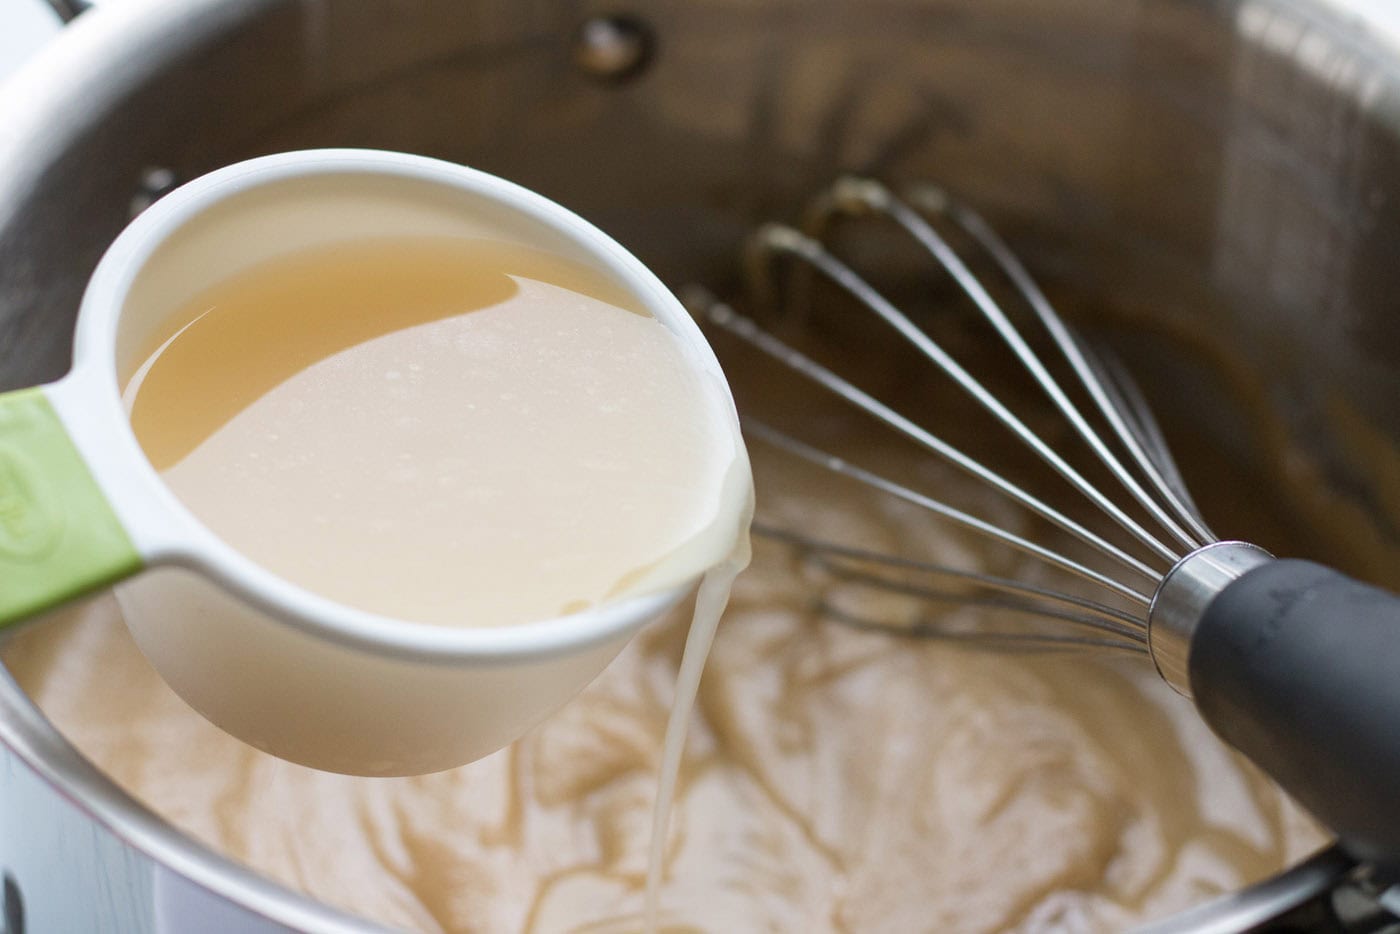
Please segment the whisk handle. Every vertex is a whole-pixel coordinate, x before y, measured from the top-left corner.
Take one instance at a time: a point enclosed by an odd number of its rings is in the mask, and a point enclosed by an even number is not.
[[[1400,598],[1309,561],[1275,560],[1253,568],[1229,584],[1208,604],[1190,641],[1189,678],[1196,706],[1210,726],[1224,739],[1254,761],[1316,817],[1336,832],[1351,856],[1400,868]]]

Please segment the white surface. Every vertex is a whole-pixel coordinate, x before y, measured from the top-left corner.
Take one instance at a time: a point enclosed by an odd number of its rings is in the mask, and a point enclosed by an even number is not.
[[[0,846],[0,866],[20,894],[25,927],[29,931],[95,931],[172,934],[199,930],[233,934],[264,934],[289,930],[219,897],[159,865],[107,832],[40,778],[4,745],[0,745]],[[61,22],[43,0],[0,0],[0,94],[5,93],[6,78],[61,29]]]
[[[224,899],[159,864],[113,835],[59,793],[4,745],[0,746],[0,866],[19,895],[20,905],[8,905],[9,911],[22,911],[25,930],[32,932],[110,932],[114,934],[186,934],[190,932],[216,932],[220,934],[278,934],[292,930]]]
[[[61,23],[50,7],[41,0],[0,0],[0,89],[3,89],[3,80],[61,28]]]
[[[5,747],[0,744],[0,797],[6,804],[0,811],[0,862],[21,894],[26,931],[36,932],[153,931],[152,863],[97,827],[88,815],[62,798]]]

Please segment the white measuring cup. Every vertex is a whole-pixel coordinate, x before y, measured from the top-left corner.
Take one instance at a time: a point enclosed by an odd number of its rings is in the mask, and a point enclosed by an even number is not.
[[[425,157],[375,151],[327,150],[278,154],[231,166],[192,181],[145,210],[113,243],[90,280],[78,317],[73,370],[56,384],[0,395],[0,628],[34,617],[44,610],[127,577],[117,593],[133,637],[161,675],[188,703],[226,731],[277,756],[325,770],[368,775],[422,774],[459,765],[500,749],[556,709],[596,676],[636,632],[679,600],[694,580],[656,580],[649,591],[558,619],[500,628],[453,628],[391,619],[337,603],[284,580],[237,552],[202,525],[164,484],[136,441],[121,399],[121,379],[132,372],[159,327],[200,289],[264,261],[293,251],[366,237],[440,235],[509,239],[589,265],[610,277],[678,338],[689,359],[712,379],[736,449],[726,488],[746,482],[747,470],[731,399],[717,361],[684,308],[642,264],[598,229],[542,196],[490,175]],[[739,516],[720,515],[686,547],[715,550],[735,541]]]

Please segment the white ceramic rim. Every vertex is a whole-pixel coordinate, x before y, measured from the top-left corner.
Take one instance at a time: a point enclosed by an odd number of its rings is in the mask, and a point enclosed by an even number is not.
[[[350,607],[296,586],[253,562],[214,535],[168,490],[144,455],[130,427],[120,395],[115,350],[119,318],[128,291],[153,252],[187,221],[219,201],[261,186],[302,177],[353,174],[380,175],[438,184],[485,197],[546,225],[575,244],[640,300],[645,308],[685,343],[694,360],[724,381],[718,362],[689,313],[648,268],[595,226],[547,198],[496,176],[428,157],[374,150],[330,149],[281,153],[234,164],[193,180],[150,206],[124,230],[103,256],[84,294],[76,327],[73,371],[45,389],[146,564],[183,566],[211,577],[246,602],[310,635],[359,650],[419,662],[468,666],[530,661],[574,653],[636,631],[680,600],[695,581],[562,617],[506,627],[450,627],[408,622]]]

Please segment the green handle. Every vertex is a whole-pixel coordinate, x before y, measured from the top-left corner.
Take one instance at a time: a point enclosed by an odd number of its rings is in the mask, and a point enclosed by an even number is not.
[[[36,387],[0,395],[0,630],[139,571],[141,559],[44,392]]]

